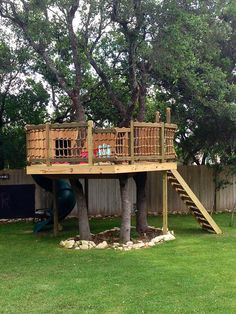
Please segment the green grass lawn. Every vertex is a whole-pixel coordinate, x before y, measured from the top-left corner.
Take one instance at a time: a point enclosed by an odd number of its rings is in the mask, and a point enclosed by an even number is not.
[[[169,223],[170,229],[175,231],[176,240],[165,243],[152,248],[125,252],[109,250],[98,250],[82,251],[61,249],[58,244],[61,239],[76,235],[76,221],[72,219],[68,220],[64,223],[64,230],[57,239],[49,232],[39,235],[32,234],[32,223],[22,222],[0,226],[0,313],[40,313],[127,313],[131,314],[140,313],[236,313],[236,227],[228,227],[230,219],[230,214],[218,214],[215,218],[224,231],[223,235],[214,235],[203,232],[191,216],[170,216]],[[119,219],[91,220],[91,229],[94,233],[119,225]],[[150,225],[161,226],[160,217],[152,217],[149,221]]]

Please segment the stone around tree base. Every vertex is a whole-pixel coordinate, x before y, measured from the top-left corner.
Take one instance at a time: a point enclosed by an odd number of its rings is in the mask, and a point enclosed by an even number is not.
[[[109,243],[109,245],[105,240],[99,243],[95,244],[95,241],[91,241],[79,240],[77,236],[75,239],[70,239],[63,241],[60,242],[60,246],[64,248],[71,249],[82,250],[86,250],[94,248],[99,249],[106,249],[111,248],[115,250],[123,251],[127,251],[140,249],[152,247],[160,244],[164,242],[174,240],[175,238],[174,233],[173,231],[169,231],[166,235],[159,235],[153,238],[148,241],[142,240],[137,240],[136,242],[130,241],[124,244],[121,244],[118,242]],[[107,232],[114,231],[114,227],[113,229],[104,231]]]

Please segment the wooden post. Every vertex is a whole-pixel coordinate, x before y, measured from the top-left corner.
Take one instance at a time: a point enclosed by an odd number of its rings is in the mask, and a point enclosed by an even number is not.
[[[168,106],[166,109],[166,123],[170,124],[171,122],[171,110]]]
[[[158,110],[156,113],[155,122],[158,123],[160,122],[160,113]]]
[[[51,163],[50,162],[50,154],[51,156],[50,151],[50,124],[48,123],[46,123],[45,128],[45,140],[46,140],[45,144],[46,154],[45,153],[46,159],[46,164],[48,167]]]
[[[133,120],[131,120],[130,125],[130,150],[131,164],[134,164],[134,124]]]
[[[161,162],[164,162],[165,160],[165,126],[164,121],[161,126],[161,158],[162,156]]]
[[[157,135],[157,145],[158,147],[160,143],[161,147],[161,155],[163,155],[162,150],[162,141],[160,135],[161,135],[160,132],[159,126],[156,131],[157,132],[156,137]],[[158,123],[160,122],[160,112],[158,111],[156,111],[155,122]],[[157,154],[159,155],[160,154],[160,150]]]
[[[86,201],[86,205],[88,209],[88,204],[89,206],[88,201],[89,197],[88,196],[88,178],[85,178],[84,181],[84,192]]]
[[[93,121],[89,120],[88,123],[88,136],[87,134],[88,138],[88,164],[92,165],[93,163]]]
[[[168,228],[168,198],[167,181],[167,171],[164,171],[162,177],[162,184],[163,202],[163,234],[167,234]]]
[[[54,236],[57,236],[59,232],[59,225],[58,208],[57,192],[56,185],[56,181],[54,178],[53,183],[53,224]]]

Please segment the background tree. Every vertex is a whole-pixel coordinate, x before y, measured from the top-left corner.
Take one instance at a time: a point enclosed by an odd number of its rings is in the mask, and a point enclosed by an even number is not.
[[[57,5],[52,1],[25,1],[21,0],[17,1],[4,1],[0,0],[0,13],[21,36],[33,50],[51,75],[63,91],[71,100],[71,114],[72,118],[82,122],[85,119],[84,110],[80,100],[81,80],[81,68],[82,60],[80,53],[73,23],[76,12],[79,6],[79,1],[58,1]]]
[[[31,123],[39,123],[44,122],[47,114],[46,107],[49,96],[41,84],[29,79],[30,74],[28,72],[28,56],[24,46],[18,45],[18,48],[10,47],[7,43],[6,33],[2,32],[0,40],[0,62],[1,66],[0,71],[0,168],[3,169],[5,167],[16,168],[24,166],[26,162],[25,149],[24,125]]]
[[[235,40],[235,31],[232,26],[235,19],[231,11],[230,19],[228,13],[233,1],[200,1],[196,3],[192,1],[162,1],[159,30],[157,35],[154,53],[154,75],[156,87],[156,103],[169,103],[172,108],[174,117],[179,127],[177,140],[178,144],[177,149],[180,157],[185,164],[193,163],[198,164],[204,164],[219,157],[235,133],[236,122],[234,69],[235,65],[235,55],[232,48],[232,44]]]

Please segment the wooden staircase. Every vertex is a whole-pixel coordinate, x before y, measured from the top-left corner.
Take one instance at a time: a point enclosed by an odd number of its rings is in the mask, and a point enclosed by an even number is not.
[[[189,209],[190,211],[195,217],[198,222],[204,230],[218,234],[222,234],[221,230],[198,199],[191,189],[177,170],[171,170],[167,171],[167,176],[168,180],[172,186]]]

